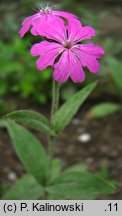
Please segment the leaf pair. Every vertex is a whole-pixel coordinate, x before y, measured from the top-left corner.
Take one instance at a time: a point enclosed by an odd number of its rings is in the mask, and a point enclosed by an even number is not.
[[[53,199],[58,200],[65,199],[92,199],[97,198],[97,196],[102,194],[106,195],[115,192],[115,185],[108,181],[103,179],[97,175],[87,172],[82,172],[78,171],[73,168],[74,171],[67,171],[67,170],[62,173],[50,182],[50,184],[44,187],[43,187],[37,183],[37,182],[32,176],[28,174],[23,177],[3,196],[4,201],[6,199],[10,200],[13,199],[17,200],[21,200],[28,199],[26,200],[43,199]],[[45,194],[46,192],[46,196],[45,198]]]
[[[96,82],[94,82],[78,92],[70,98],[68,100],[56,113],[54,117],[54,121],[53,130],[49,123],[47,119],[42,115],[36,112],[23,110],[18,111],[8,114],[7,117],[14,120],[24,124],[42,132],[50,136],[50,135],[55,136],[55,134],[59,134],[69,123],[74,116],[77,112],[80,107],[90,94],[96,86]]]

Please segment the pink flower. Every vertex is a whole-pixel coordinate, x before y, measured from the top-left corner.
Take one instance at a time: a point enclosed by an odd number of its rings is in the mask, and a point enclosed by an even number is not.
[[[37,67],[39,70],[43,70],[49,66],[54,67],[54,79],[58,82],[63,82],[67,81],[70,76],[71,80],[76,83],[79,82],[83,82],[85,79],[85,73],[83,67],[87,67],[92,73],[97,73],[100,69],[99,63],[97,59],[101,58],[104,54],[104,50],[99,46],[92,44],[94,43],[81,44],[80,41],[84,40],[89,39],[95,35],[95,31],[92,27],[88,26],[83,27],[80,22],[76,19],[70,19],[67,25],[65,25],[62,19],[57,19],[54,25],[47,25],[42,27],[38,29],[39,34],[47,38],[47,41],[45,40],[32,46],[31,51],[31,56],[41,56],[37,61]]]
[[[39,29],[41,29],[44,25],[46,28],[46,23],[47,25],[54,24],[55,21],[56,23],[56,18],[58,18],[58,17],[66,19],[68,21],[70,19],[76,18],[76,19],[78,18],[74,15],[70,13],[61,11],[57,11],[53,10],[49,7],[47,5],[47,7],[43,9],[43,8],[39,10],[40,11],[35,14],[29,17],[28,17],[23,21],[22,26],[22,27],[19,32],[20,37],[22,38],[25,34],[30,28],[32,25],[31,33],[36,36],[39,35],[38,30]]]

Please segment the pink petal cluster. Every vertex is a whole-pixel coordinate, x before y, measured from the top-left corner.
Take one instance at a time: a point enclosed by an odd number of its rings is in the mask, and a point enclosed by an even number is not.
[[[74,83],[82,82],[85,80],[85,76],[84,67],[86,67],[93,73],[97,73],[100,69],[100,65],[98,61],[104,54],[104,50],[99,46],[95,45],[90,42],[86,44],[82,44],[81,41],[89,39],[96,35],[95,31],[92,27],[88,26],[84,27],[76,16],[72,14],[65,12],[57,11],[53,11],[48,9],[47,11],[40,12],[28,18],[26,18],[21,29],[19,33],[22,38],[29,29],[32,24],[31,34],[35,35],[39,35],[45,37],[45,40],[32,46],[31,51],[31,56],[40,56],[36,64],[38,69],[42,71],[48,67],[48,66],[52,66],[54,68],[54,72],[53,76],[56,81],[61,83],[67,81],[69,76]]]
[[[67,20],[75,18],[76,19],[78,18],[74,15],[70,13],[61,11],[57,11],[53,10],[49,7],[47,5],[47,7],[43,9],[43,8],[38,11],[38,12],[31,16],[26,18],[23,22],[22,24],[22,28],[20,29],[19,34],[21,38],[28,32],[26,31],[30,31],[29,30],[32,25],[31,32],[31,34],[35,36],[39,35],[39,29],[44,28],[45,25],[52,25],[54,24],[53,21],[56,21],[56,18],[59,17],[63,18]]]

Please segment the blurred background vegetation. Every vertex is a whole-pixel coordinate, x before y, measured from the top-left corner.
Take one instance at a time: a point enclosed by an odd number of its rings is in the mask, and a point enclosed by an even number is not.
[[[36,105],[37,111],[41,107],[48,108],[51,97],[51,89],[52,69],[48,68],[43,72],[37,71],[35,62],[37,58],[31,57],[29,51],[32,45],[40,39],[39,37],[35,38],[28,32],[23,39],[19,39],[18,32],[21,27],[21,24],[24,18],[33,14],[38,9],[39,5],[46,5],[47,1],[35,0],[0,0],[0,12],[1,16],[0,27],[0,33],[1,37],[0,46],[0,116],[17,109],[28,108],[32,108]],[[82,84],[74,84],[70,81],[64,84],[61,93],[61,97],[62,101],[66,100],[71,95],[78,90],[95,79],[99,79],[99,85],[86,106],[87,110],[87,118],[101,118],[120,110],[121,113],[122,91],[122,39],[122,13],[121,0],[62,0],[48,1],[51,6],[55,9],[63,10],[71,12],[78,15],[83,25],[91,25],[97,30],[97,36],[91,40],[96,44],[98,44],[104,48],[106,55],[101,61],[101,70],[99,74],[94,75],[87,71],[86,81]],[[120,114],[116,121],[115,120],[106,119],[106,122],[110,121],[113,125],[120,120],[121,116]],[[62,141],[66,143],[67,137],[64,136]],[[78,120],[74,121],[74,125],[78,125]],[[70,144],[68,151],[71,151],[72,145]],[[99,136],[102,134],[99,130]],[[98,126],[98,130],[102,128]],[[122,161],[118,161],[119,165]],[[118,124],[119,129],[117,131],[121,130]],[[0,135],[2,137],[1,132]]]

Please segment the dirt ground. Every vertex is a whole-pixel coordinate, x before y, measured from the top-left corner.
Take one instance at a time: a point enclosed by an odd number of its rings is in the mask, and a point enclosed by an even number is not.
[[[72,165],[76,163],[85,162],[88,166],[89,170],[93,172],[97,171],[104,165],[108,167],[109,177],[116,180],[118,187],[118,191],[113,195],[106,197],[101,197],[101,199],[122,199],[122,120],[122,112],[120,111],[114,114],[108,116],[101,119],[89,119],[87,116],[87,111],[90,105],[86,103],[83,107],[83,111],[80,110],[71,123],[61,134],[57,141],[55,152],[55,158],[61,158],[63,167],[67,167]],[[3,183],[7,186],[11,186],[25,171],[24,167],[19,160],[14,150],[6,129],[2,129],[0,132],[0,178]],[[41,133],[33,131],[41,141],[47,148],[47,143],[45,137]],[[82,137],[85,133],[89,137],[86,142],[82,141]],[[48,109],[45,114],[49,113]],[[33,109],[36,110],[35,106]],[[25,103],[23,106],[25,107]]]

